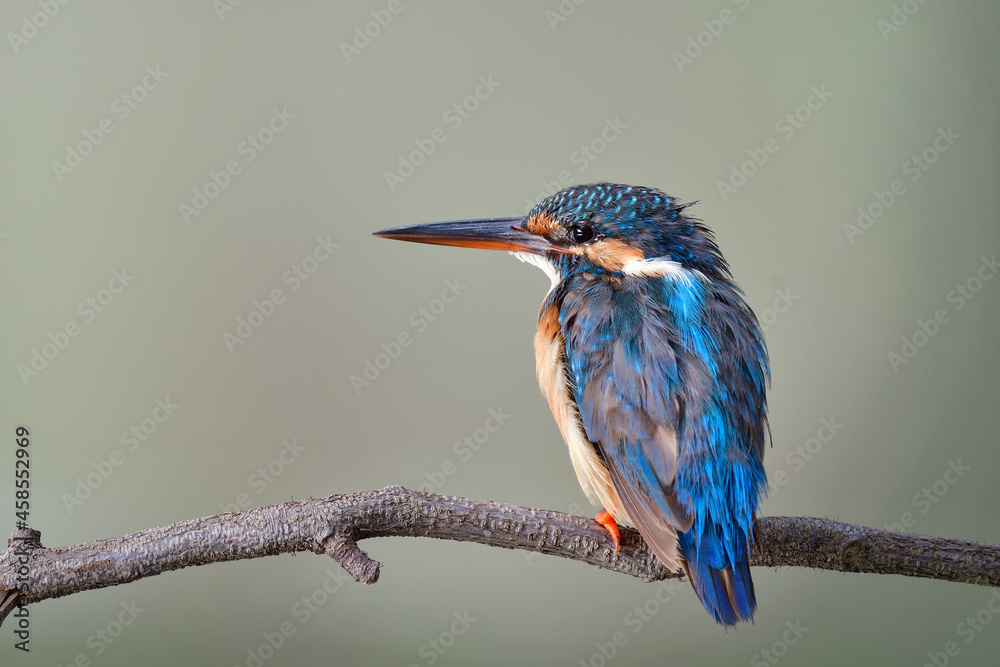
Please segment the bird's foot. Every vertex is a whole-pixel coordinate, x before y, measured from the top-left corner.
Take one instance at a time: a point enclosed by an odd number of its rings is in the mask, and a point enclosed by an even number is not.
[[[619,527],[612,515],[606,510],[602,510],[595,516],[595,521],[605,528],[609,534],[615,548],[615,555],[618,555],[620,547],[620,532]]]

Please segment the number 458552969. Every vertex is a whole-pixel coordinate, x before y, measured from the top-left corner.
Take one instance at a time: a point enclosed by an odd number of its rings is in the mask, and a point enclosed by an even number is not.
[[[28,427],[23,425],[15,428],[16,440],[15,483],[16,489],[15,496],[16,500],[15,504],[17,523],[17,528],[27,528],[30,506],[30,453],[29,449],[30,439],[30,433]]]

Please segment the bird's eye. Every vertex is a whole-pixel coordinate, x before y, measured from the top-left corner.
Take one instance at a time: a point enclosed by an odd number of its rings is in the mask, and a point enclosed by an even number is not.
[[[573,225],[570,230],[570,235],[573,242],[579,244],[583,244],[593,240],[596,234],[592,227],[584,225]]]

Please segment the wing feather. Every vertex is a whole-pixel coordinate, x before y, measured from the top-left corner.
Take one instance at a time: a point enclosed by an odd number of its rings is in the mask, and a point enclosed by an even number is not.
[[[655,318],[647,318],[634,294],[622,291],[612,295],[607,282],[590,282],[584,287],[586,298],[564,300],[562,315],[566,362],[573,395],[585,438],[598,451],[626,513],[661,560],[669,566],[680,570],[681,562],[676,533],[690,530],[695,518],[680,500],[674,484],[680,455],[677,430],[683,407],[679,387],[677,346],[671,344],[670,331]],[[576,306],[586,302],[586,309]]]

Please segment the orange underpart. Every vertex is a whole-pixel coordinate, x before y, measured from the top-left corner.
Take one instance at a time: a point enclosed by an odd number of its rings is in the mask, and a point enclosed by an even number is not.
[[[600,524],[606,529],[610,536],[615,548],[615,554],[617,557],[620,547],[620,532],[619,527],[615,520],[610,513],[605,510],[601,510],[595,517],[595,521]]]

